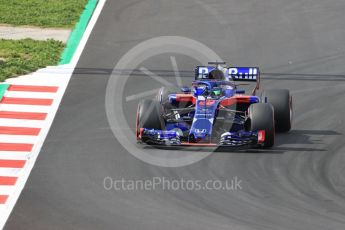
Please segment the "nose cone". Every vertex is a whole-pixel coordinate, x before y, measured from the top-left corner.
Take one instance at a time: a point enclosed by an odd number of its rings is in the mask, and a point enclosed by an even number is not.
[[[212,121],[211,121],[208,119],[199,119],[194,122],[190,131],[190,135],[192,135],[196,138],[194,139],[204,139],[210,136],[212,131]]]

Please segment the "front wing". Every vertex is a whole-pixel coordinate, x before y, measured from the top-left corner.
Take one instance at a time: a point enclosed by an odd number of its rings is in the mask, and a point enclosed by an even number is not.
[[[265,130],[255,131],[247,131],[227,132],[222,134],[220,138],[218,143],[199,141],[201,142],[190,142],[187,140],[183,140],[177,132],[173,131],[167,131],[141,128],[138,139],[138,143],[144,143],[152,145],[180,146],[188,146],[211,147],[222,147],[220,146],[228,147],[259,146],[264,144],[265,138]]]

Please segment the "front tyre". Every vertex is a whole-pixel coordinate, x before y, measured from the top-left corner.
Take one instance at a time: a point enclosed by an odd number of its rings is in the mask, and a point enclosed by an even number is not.
[[[262,95],[262,101],[265,102],[272,104],[274,108],[274,112],[275,126],[277,131],[280,132],[287,132],[291,129],[292,125],[293,110],[292,109],[292,98],[289,92],[289,90],[285,89],[274,89],[270,90],[265,90]]]
[[[136,134],[137,140],[139,137],[141,127],[142,128],[161,130],[163,129],[164,125],[163,119],[160,114],[161,108],[160,102],[155,100],[145,100],[147,99],[143,100],[138,104],[136,120]]]
[[[269,148],[273,146],[274,144],[275,137],[274,116],[274,111],[272,105],[265,103],[254,103],[256,104],[251,104],[248,109],[250,124],[250,130],[253,131],[257,131],[264,130],[265,132],[265,137],[263,145],[264,148]]]

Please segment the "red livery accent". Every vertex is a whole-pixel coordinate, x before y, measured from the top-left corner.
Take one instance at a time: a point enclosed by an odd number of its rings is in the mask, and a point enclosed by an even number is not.
[[[262,130],[258,131],[258,143],[264,143],[265,141],[265,130]]]
[[[236,96],[222,100],[220,104],[223,106],[228,106],[232,105],[236,103],[250,103],[250,96],[240,96],[238,95]]]
[[[139,139],[139,135],[138,124],[138,120],[139,106],[138,106],[136,114],[136,127],[135,131],[136,129],[136,133],[137,141]]]
[[[176,101],[181,102],[192,102],[194,105],[196,102],[196,100],[194,96],[190,94],[176,94]]]
[[[214,104],[216,101],[217,100],[206,100],[206,106],[210,106]],[[205,101],[199,101],[199,105],[201,106],[205,106]]]
[[[143,131],[144,133],[144,128],[140,128],[139,135],[139,137],[137,138],[141,139],[142,137]]]

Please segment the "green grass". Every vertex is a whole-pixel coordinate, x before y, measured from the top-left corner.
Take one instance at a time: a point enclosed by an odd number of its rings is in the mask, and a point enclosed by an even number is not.
[[[60,57],[65,45],[61,42],[53,40],[42,41],[38,41],[30,39],[16,40],[8,40],[0,39],[0,81],[4,81],[6,78],[13,77],[20,75],[27,74],[41,68],[45,67],[49,65],[57,65],[59,61]]]
[[[44,27],[72,28],[78,20],[88,0],[0,0],[0,23],[4,24],[19,25],[26,25]]]

